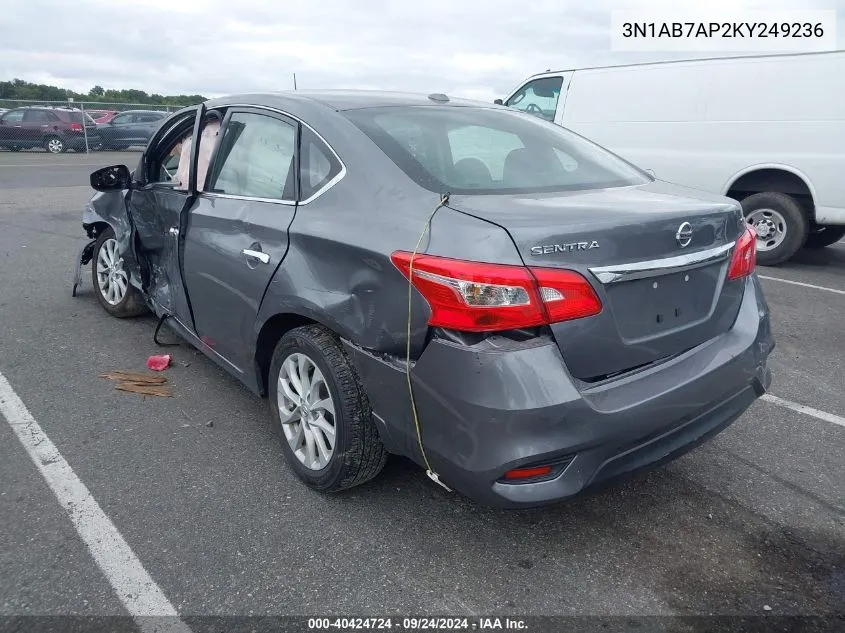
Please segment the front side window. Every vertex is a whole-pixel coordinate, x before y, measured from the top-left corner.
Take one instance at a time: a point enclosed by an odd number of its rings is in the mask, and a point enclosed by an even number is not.
[[[5,123],[18,123],[22,122],[24,115],[24,110],[17,110],[15,111],[11,111],[2,116],[2,121]]]
[[[554,120],[563,81],[562,77],[546,77],[534,80],[526,84],[515,94],[509,99],[505,105],[550,121]]]
[[[417,184],[437,193],[472,194],[520,194],[594,189],[642,184],[650,180],[642,171],[597,145],[563,128],[529,116],[500,109],[468,107],[410,106],[353,110],[343,113],[360,129]],[[412,127],[418,131],[416,142],[427,150],[422,155],[408,146],[406,135],[395,133]]]
[[[178,187],[187,188],[188,184],[186,177],[182,183],[182,174],[186,175],[189,162],[189,141],[191,140],[196,113],[188,111],[172,119],[166,131],[149,151],[147,167],[147,181],[151,183],[176,183]],[[184,165],[181,170],[179,165]]]
[[[296,149],[296,127],[288,122],[266,115],[244,112],[237,112],[232,114],[225,128],[211,176],[209,191],[216,193],[276,200],[293,200],[295,196],[295,186],[294,157]]]
[[[116,116],[112,119],[112,123],[116,125],[132,123],[133,115],[129,114],[122,114]]]

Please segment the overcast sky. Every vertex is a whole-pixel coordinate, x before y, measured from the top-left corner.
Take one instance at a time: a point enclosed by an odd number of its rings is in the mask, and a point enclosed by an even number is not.
[[[610,10],[667,5],[683,6],[682,2],[615,0],[425,0],[419,4],[406,0],[182,0],[27,0],[0,12],[0,79],[20,78],[86,92],[96,83],[106,88],[135,88],[164,94],[199,93],[209,96],[256,90],[284,90],[292,88],[292,73],[296,71],[298,88],[366,88],[438,92],[486,100],[505,95],[526,76],[548,69],[696,56],[661,53],[613,53],[610,49]],[[711,0],[698,6],[764,9],[838,9],[838,48],[845,48],[845,0],[805,0],[754,2],[739,0]]]

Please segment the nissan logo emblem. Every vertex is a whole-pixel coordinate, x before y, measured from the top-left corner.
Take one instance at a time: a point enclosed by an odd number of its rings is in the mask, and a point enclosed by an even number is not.
[[[692,239],[692,234],[693,232],[691,224],[688,222],[683,222],[679,227],[676,233],[675,237],[678,243],[682,248],[688,246]]]

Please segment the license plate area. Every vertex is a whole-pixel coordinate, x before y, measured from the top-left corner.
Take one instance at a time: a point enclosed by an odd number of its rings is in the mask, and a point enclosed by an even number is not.
[[[722,270],[722,264],[716,264],[685,271],[612,284],[607,288],[608,300],[615,316],[621,336],[628,342],[655,337],[685,328],[707,320],[713,311]]]

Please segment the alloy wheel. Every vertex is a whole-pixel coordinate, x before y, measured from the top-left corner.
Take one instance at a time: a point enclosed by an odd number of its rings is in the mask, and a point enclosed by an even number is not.
[[[104,299],[111,305],[119,305],[125,297],[128,289],[128,278],[116,239],[111,238],[103,241],[99,250],[96,263],[98,287]]]
[[[289,355],[281,365],[278,378],[278,406],[283,432],[290,447],[297,459],[308,468],[316,471],[325,468],[333,455],[336,438],[336,422],[334,404],[326,379],[313,360],[303,353],[297,352]]]

